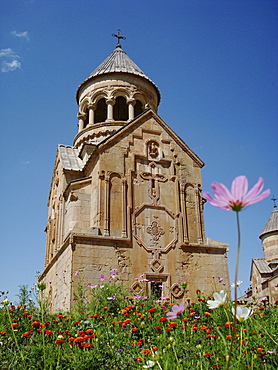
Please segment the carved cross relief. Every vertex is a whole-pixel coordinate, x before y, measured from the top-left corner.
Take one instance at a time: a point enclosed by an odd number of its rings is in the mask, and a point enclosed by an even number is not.
[[[163,174],[159,174],[157,164],[154,162],[150,162],[149,165],[149,172],[145,171],[140,173],[140,176],[142,179],[150,181],[149,192],[149,196],[152,201],[153,205],[159,204],[158,203],[158,201],[160,197],[160,193],[159,182],[165,182],[168,180],[167,179]]]
[[[152,254],[151,260],[149,265],[152,270],[157,273],[161,273],[164,268],[164,262],[161,258],[162,253],[167,253],[169,249],[175,245],[176,241],[176,223],[175,216],[165,206],[160,204],[161,183],[168,182],[167,174],[161,173],[165,167],[165,159],[159,156],[160,152],[158,143],[154,141],[150,141],[146,143],[146,156],[138,157],[138,167],[142,169],[138,174],[141,179],[148,182],[148,196],[150,201],[135,208],[134,217],[134,236],[139,244],[145,248],[145,250]],[[166,219],[168,220],[165,224]]]

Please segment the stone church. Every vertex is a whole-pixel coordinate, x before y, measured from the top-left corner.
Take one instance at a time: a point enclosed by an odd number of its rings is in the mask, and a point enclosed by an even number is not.
[[[112,271],[116,271],[117,280],[136,294],[148,294],[162,286],[162,294],[173,299],[189,298],[195,299],[198,292],[209,294],[220,288],[213,277],[220,276],[229,283],[227,256],[228,244],[206,238],[204,225],[201,169],[205,164],[168,125],[157,113],[161,96],[158,87],[128,56],[123,50],[120,43],[121,37],[118,32],[118,43],[115,49],[78,87],[76,95],[78,107],[78,130],[72,145],[58,145],[48,202],[48,211],[45,267],[38,281],[46,283],[52,311],[71,310],[73,293],[77,288],[78,281],[84,284],[98,284],[100,275],[109,276]]]
[[[252,260],[250,276],[251,284],[250,288],[246,292],[245,296],[241,299],[251,303],[258,303],[263,300],[273,303],[278,302],[278,209],[275,203],[274,207],[268,220],[259,237],[262,242],[262,246],[264,257],[262,258],[253,258]]]

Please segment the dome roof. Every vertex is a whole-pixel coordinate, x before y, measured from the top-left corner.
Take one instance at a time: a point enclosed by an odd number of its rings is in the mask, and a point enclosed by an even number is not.
[[[161,96],[158,88],[152,80],[134,63],[122,49],[120,44],[118,44],[113,52],[93,71],[81,84],[78,88],[76,95],[78,101],[78,96],[80,88],[88,81],[93,78],[104,74],[115,73],[127,73],[139,76],[149,81],[155,88],[157,92],[158,96],[158,104],[159,104]]]
[[[274,232],[278,232],[278,209],[275,205],[274,208],[266,224],[259,237],[260,238],[266,234]]]

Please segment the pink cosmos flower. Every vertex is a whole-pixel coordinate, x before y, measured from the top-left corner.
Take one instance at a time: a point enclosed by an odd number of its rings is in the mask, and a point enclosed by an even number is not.
[[[179,305],[174,305],[172,306],[172,310],[173,311],[166,313],[167,319],[171,319],[170,320],[177,318],[178,315],[182,314],[185,310],[185,305],[183,300],[182,300]]]
[[[264,181],[262,177],[259,178],[257,183],[253,187],[252,189],[248,191],[248,181],[246,176],[238,176],[232,181],[231,191],[228,190],[224,184],[217,182],[212,183],[211,187],[214,192],[215,199],[209,193],[205,192],[203,195],[205,199],[214,206],[223,209],[228,210],[232,210],[237,212],[245,207],[253,204],[258,202],[262,200],[270,194],[270,190],[268,189],[261,193],[264,185]]]

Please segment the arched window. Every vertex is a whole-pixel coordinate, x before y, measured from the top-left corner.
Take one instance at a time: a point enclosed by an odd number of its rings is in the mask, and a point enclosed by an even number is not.
[[[143,111],[143,105],[141,101],[137,100],[136,99],[136,103],[134,107],[134,117],[135,117],[142,113]]]
[[[107,107],[104,97],[97,102],[97,107],[95,111],[95,118],[94,122],[96,123],[103,122],[107,119]]]
[[[113,107],[113,116],[114,120],[128,121],[128,106],[124,97],[120,96],[118,98],[117,96],[115,103]]]
[[[88,125],[89,121],[89,111],[87,107],[85,111],[84,124],[84,128]]]

